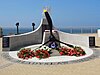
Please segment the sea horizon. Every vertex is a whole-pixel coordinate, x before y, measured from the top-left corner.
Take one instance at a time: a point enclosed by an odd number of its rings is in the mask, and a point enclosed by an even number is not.
[[[66,27],[64,28],[57,28],[58,30],[68,33],[76,34],[85,33],[96,33],[99,28],[100,27],[95,27],[89,28],[91,27],[84,27],[86,28],[82,27]],[[10,28],[3,28],[3,35],[10,35],[18,33],[17,32],[16,28],[12,28],[8,27]],[[32,28],[19,28],[19,32],[20,34],[29,32],[33,31]],[[35,29],[37,29],[36,27]]]

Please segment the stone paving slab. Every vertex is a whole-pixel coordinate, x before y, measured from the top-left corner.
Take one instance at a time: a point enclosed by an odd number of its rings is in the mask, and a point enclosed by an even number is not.
[[[3,57],[3,55],[2,56],[3,52],[0,52],[0,69],[2,69],[14,64],[14,63],[5,59],[4,59],[5,57]],[[7,56],[5,55],[5,56]]]

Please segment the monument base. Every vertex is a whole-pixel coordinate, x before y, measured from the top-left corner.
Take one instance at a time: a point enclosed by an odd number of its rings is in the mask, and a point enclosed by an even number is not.
[[[43,41],[42,44],[43,44],[48,41],[50,40],[50,30],[45,30],[43,37]],[[51,41],[45,44],[45,45],[49,47],[50,47],[51,44],[53,46],[51,47],[57,46],[58,49],[60,47],[60,43],[55,41]],[[59,39],[59,35],[57,31],[56,30],[52,30],[52,32],[54,36],[58,41]]]

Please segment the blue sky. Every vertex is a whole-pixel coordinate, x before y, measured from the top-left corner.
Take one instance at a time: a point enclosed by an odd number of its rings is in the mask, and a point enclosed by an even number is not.
[[[40,21],[42,17],[43,8],[47,6],[51,9],[50,14],[51,12],[51,16],[53,20],[53,25],[54,23],[55,27],[59,27],[63,28],[69,26],[84,26],[82,25],[89,26],[99,26],[100,24],[100,0],[0,0],[0,26],[3,27],[16,27],[15,24],[17,22],[21,23],[20,24],[20,27],[26,27],[30,28],[32,27],[31,23],[34,22],[36,24],[36,28],[38,25],[39,27]]]

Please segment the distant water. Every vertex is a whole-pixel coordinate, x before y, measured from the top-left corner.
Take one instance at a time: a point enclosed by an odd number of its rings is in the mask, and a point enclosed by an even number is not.
[[[73,34],[76,33],[74,34],[83,33],[96,33],[98,28],[61,28],[58,30],[64,31],[62,32],[73,33]],[[16,28],[3,28],[3,35],[7,35],[16,34]],[[31,32],[32,30],[32,28],[21,28],[20,30],[19,28],[19,33],[20,33],[23,34],[21,33]]]
[[[7,35],[16,34],[17,32],[16,28],[3,28],[3,35]],[[33,30],[30,28],[23,28],[19,29],[19,31],[20,34],[30,32]]]

